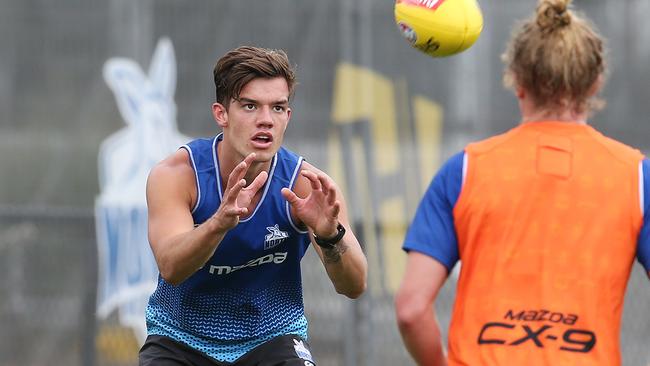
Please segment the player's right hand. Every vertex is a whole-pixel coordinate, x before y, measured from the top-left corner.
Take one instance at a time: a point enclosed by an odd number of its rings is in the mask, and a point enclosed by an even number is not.
[[[250,185],[246,186],[246,181],[244,177],[255,158],[255,153],[251,153],[233,169],[228,178],[227,184],[223,194],[221,205],[213,217],[219,225],[219,229],[226,231],[231,229],[239,223],[240,217],[248,214],[248,207],[256,194],[266,181],[268,176],[267,172],[263,171],[258,174]]]

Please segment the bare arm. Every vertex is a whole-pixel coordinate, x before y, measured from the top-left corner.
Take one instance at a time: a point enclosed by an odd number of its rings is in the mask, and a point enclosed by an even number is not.
[[[247,188],[243,188],[246,183],[243,178],[255,155],[250,155],[233,170],[229,177],[221,206],[211,218],[195,228],[191,212],[191,208],[196,196],[196,186],[195,179],[187,151],[181,149],[152,169],[147,182],[147,192],[149,241],[162,277],[169,283],[176,285],[184,281],[204,265],[214,253],[219,244],[228,231],[239,223],[239,216],[247,214],[247,207],[252,198],[266,180],[266,172],[261,172]]]
[[[281,191],[291,205],[293,215],[308,227],[312,244],[324,265],[327,273],[337,292],[351,298],[357,298],[364,292],[367,285],[367,261],[359,243],[351,228],[344,199],[341,193],[332,179],[308,163],[305,163],[294,189],[296,193],[286,188]],[[324,249],[315,243],[313,234],[323,238],[330,238],[335,236],[339,222],[346,228],[346,233],[341,240],[331,249]]]
[[[440,289],[447,277],[447,268],[429,256],[416,252],[410,252],[408,256],[407,269],[401,285],[396,296],[395,305],[398,324],[402,337],[407,349],[418,365],[423,366],[443,366],[447,365],[445,354],[441,339],[440,331],[433,305]]]

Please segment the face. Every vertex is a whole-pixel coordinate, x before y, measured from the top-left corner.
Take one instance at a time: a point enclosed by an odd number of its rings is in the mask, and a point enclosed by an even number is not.
[[[223,128],[224,136],[223,143],[227,154],[234,154],[233,159],[238,162],[250,153],[255,152],[257,162],[269,162],[282,144],[284,135],[291,113],[289,106],[289,90],[285,79],[281,77],[268,79],[264,78],[253,79],[242,88],[239,99],[231,99],[228,110],[222,105],[218,103],[213,104],[213,115],[218,124]]]

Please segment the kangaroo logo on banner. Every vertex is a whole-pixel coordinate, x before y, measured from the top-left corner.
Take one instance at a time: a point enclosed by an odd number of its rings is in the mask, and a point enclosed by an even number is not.
[[[147,75],[134,60],[122,58],[111,58],[104,65],[103,78],[113,92],[119,109],[126,126],[104,140],[99,150],[98,163],[100,194],[96,199],[95,210],[99,263],[99,273],[97,313],[101,320],[116,312],[120,324],[132,328],[142,345],[146,336],[145,313],[148,298],[157,286],[158,269],[148,243],[147,232],[147,216],[145,190],[146,180],[152,167],[190,139],[179,133],[176,123],[176,106],[174,100],[176,81],[176,62],[171,40],[164,38],[158,41]]]

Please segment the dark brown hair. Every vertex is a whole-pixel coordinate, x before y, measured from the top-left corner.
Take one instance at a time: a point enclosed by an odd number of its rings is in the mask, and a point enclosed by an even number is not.
[[[228,108],[231,98],[238,99],[243,87],[252,80],[258,78],[270,78],[281,77],[286,80],[289,90],[290,97],[292,95],[296,82],[294,69],[290,64],[287,56],[285,52],[281,50],[276,50],[247,46],[242,46],[228,52],[221,58],[217,62],[213,70],[214,81],[216,89],[216,101]]]
[[[571,0],[540,0],[535,15],[520,25],[515,31],[502,58],[506,66],[504,82],[508,88],[522,87],[531,95],[536,105],[541,108],[572,108],[579,113],[603,107],[604,101],[591,97],[593,88],[606,71],[604,41],[587,18],[575,14],[570,7]]]

